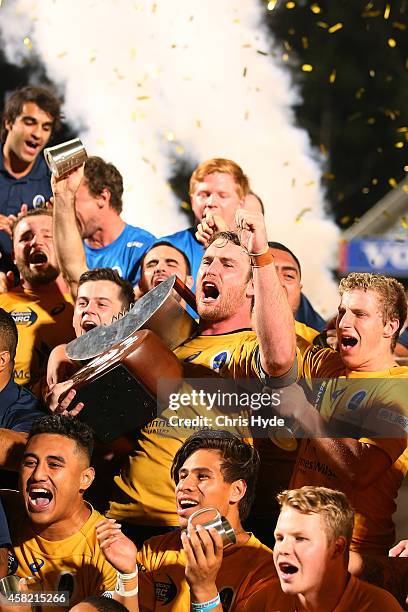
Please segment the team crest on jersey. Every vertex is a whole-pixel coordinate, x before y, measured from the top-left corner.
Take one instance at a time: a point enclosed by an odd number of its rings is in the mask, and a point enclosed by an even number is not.
[[[28,327],[32,325],[37,321],[38,315],[28,306],[26,311],[13,311],[10,313],[16,325],[25,325]]]
[[[211,361],[211,368],[216,371],[219,372],[229,361],[231,357],[231,353],[227,350],[228,351],[223,351],[214,356]]]
[[[36,209],[45,207],[46,200],[44,196],[42,194],[38,194],[34,196],[32,202],[33,208]]]
[[[343,389],[341,389],[334,391],[331,395],[331,399],[334,400],[335,400],[341,395],[345,392],[346,388],[345,386]]]
[[[29,568],[32,573],[36,573],[39,572],[41,568],[45,565],[45,561],[41,559],[37,558],[34,558],[33,562],[29,564]]]
[[[155,588],[155,595],[156,601],[159,601],[163,606],[167,605],[173,601],[177,594],[177,588],[174,582],[169,575],[165,574],[165,580],[156,581],[154,582]]]
[[[191,362],[195,359],[200,355],[202,351],[200,351],[196,353],[185,358],[184,357],[184,362],[188,362],[187,363]]]
[[[10,575],[15,574],[18,568],[18,561],[12,552],[8,551],[8,574]]]
[[[357,410],[365,397],[367,395],[367,391],[363,390],[360,390],[352,395],[350,399],[347,401],[346,406],[347,409],[353,411]]]

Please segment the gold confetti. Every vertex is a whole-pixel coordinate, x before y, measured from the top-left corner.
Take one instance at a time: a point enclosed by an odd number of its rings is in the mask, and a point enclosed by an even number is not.
[[[388,46],[392,48],[395,48],[396,47],[396,43],[395,39],[391,38],[390,37],[387,41]]]
[[[390,219],[392,218],[392,215],[387,211],[382,211],[382,214],[385,218]]]
[[[351,219],[352,218],[348,215],[343,216],[340,220],[340,224],[342,224],[343,225],[348,223]]]
[[[404,31],[406,30],[406,24],[399,22],[393,22],[392,26],[397,29]]]
[[[130,52],[130,59],[133,61],[136,57],[137,53],[135,48],[132,48]]]
[[[285,61],[285,62],[289,60],[289,55],[286,53],[285,52],[282,56],[282,60]]]
[[[389,17],[391,8],[390,5],[390,4],[387,3],[384,12],[384,18],[386,21]]]
[[[142,96],[137,96],[136,100],[137,99],[139,101],[147,100],[150,99],[150,96],[144,95]]]
[[[183,146],[179,145],[178,144],[175,148],[175,150],[178,155],[182,155],[183,154],[185,150]]]
[[[403,191],[408,194],[408,185],[403,185],[402,188]]]
[[[404,126],[401,127],[396,129],[397,132],[401,132],[403,133],[408,132],[408,127]]]
[[[380,11],[373,11],[367,10],[368,11],[364,11],[362,14],[363,17],[377,17],[380,15]]]
[[[375,70],[371,69],[370,68],[369,73],[370,77],[375,77]]]
[[[157,8],[157,4],[155,3],[154,3],[151,8],[151,12],[154,13],[155,13]]]
[[[291,164],[290,163],[289,161],[285,161],[283,164],[283,166],[287,166]]]
[[[191,210],[191,206],[188,202],[184,201],[182,201],[180,205],[182,209],[187,210]]]
[[[373,185],[377,185],[378,184],[378,180],[377,178],[373,178],[371,182],[372,182]]]
[[[136,111],[132,111],[131,115],[131,119],[134,123],[137,119],[137,115]]]
[[[292,178],[291,182],[291,186],[293,189],[296,185],[296,178]]]
[[[360,100],[365,92],[365,88],[361,87],[362,88],[359,88],[355,94],[355,97]]]
[[[275,7],[277,3],[277,0],[270,0],[267,5],[267,10],[272,11]]]
[[[371,117],[367,119],[366,123],[370,125],[372,125],[376,123],[376,119],[373,117]]]
[[[174,141],[175,136],[173,132],[170,131],[166,133],[166,139],[170,142]]]
[[[311,180],[305,183],[306,188],[307,187],[313,186],[315,183],[315,181],[313,180]]]
[[[399,149],[404,147],[404,142],[400,141],[394,144],[394,147]]]
[[[329,81],[330,83],[334,83],[336,79],[336,69],[333,69],[329,77]]]
[[[298,214],[295,219],[295,223],[299,223],[304,215],[308,212],[312,210],[310,207],[305,207],[307,208],[303,208]]]
[[[326,29],[330,26],[325,22],[319,21],[315,23],[317,24],[316,25],[322,28]]]
[[[408,225],[407,220],[405,216],[401,217],[401,226],[404,228],[402,229],[407,229],[408,227]]]
[[[308,38],[306,37],[302,37],[302,45],[304,49],[308,49],[309,44],[308,42]]]
[[[370,192],[368,191],[370,191],[368,187],[363,187],[365,188],[361,188],[363,189],[361,190],[363,194],[366,194]]]
[[[246,109],[244,115],[244,120],[248,120],[249,116],[249,111],[250,110]]]
[[[196,126],[197,128],[201,128],[202,126],[202,124],[200,120],[198,118],[196,121]]]
[[[62,58],[66,56],[67,55],[67,51],[62,51],[64,52],[61,52],[56,56],[61,59]]]
[[[301,67],[302,71],[305,72],[312,72],[313,70],[313,66],[310,64],[303,64]]]
[[[389,178],[388,181],[389,185],[393,188],[396,188],[397,186],[397,182],[395,178]]]
[[[292,48],[288,41],[285,40],[283,43],[286,50],[288,51],[292,50]]]
[[[315,14],[319,14],[321,11],[321,9],[319,5],[315,3],[313,4],[312,4],[310,8],[313,13]]]
[[[23,40],[24,45],[29,49],[31,50],[33,46],[32,43],[31,39],[29,37],[25,37]]]
[[[343,24],[339,22],[329,28],[328,31],[330,33],[334,33],[343,28]]]
[[[257,53],[264,56],[268,56],[268,53],[264,51],[260,50],[256,50]]]
[[[331,180],[335,179],[335,174],[328,172],[326,172],[322,175],[325,180]]]
[[[91,63],[95,62],[96,58],[96,56],[90,56],[89,61],[89,63]]]
[[[247,73],[247,69],[248,68],[244,67],[243,72],[243,77],[246,77]]]
[[[241,22],[239,18],[237,18],[233,20],[233,24],[240,24],[240,22]]]
[[[288,1],[286,4],[286,8],[290,10],[295,8],[296,7],[296,3],[292,1]]]

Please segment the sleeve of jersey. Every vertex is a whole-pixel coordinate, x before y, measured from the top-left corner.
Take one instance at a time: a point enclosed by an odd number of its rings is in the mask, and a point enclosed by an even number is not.
[[[7,521],[3,506],[0,499],[0,547],[5,547],[10,545],[11,543],[10,535]]]
[[[364,429],[373,433],[361,438],[359,441],[379,447],[387,453],[393,463],[407,450],[408,428],[408,396],[407,391],[408,379],[383,379],[377,382],[377,391],[372,399],[372,408],[368,412],[368,416],[363,425]]]

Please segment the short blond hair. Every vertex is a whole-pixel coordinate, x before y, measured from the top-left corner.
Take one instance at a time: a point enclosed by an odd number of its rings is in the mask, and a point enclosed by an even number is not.
[[[194,171],[191,177],[189,191],[190,196],[194,193],[198,184],[204,180],[205,176],[218,172],[221,173],[230,174],[233,178],[237,186],[237,192],[240,198],[244,198],[250,191],[249,180],[239,165],[234,162],[234,161],[222,158],[214,158],[201,163]]]
[[[348,546],[351,541],[354,523],[354,511],[344,493],[337,490],[333,490],[325,487],[311,486],[305,486],[299,489],[285,490],[277,495],[278,502],[282,508],[289,507],[294,509],[303,514],[317,514],[321,515],[324,521],[326,531],[329,543],[335,540],[340,536],[345,536]]]
[[[339,292],[342,297],[344,292],[356,289],[360,289],[366,292],[370,290],[376,293],[379,299],[382,317],[384,324],[393,319],[398,319],[399,323],[399,327],[392,337],[391,342],[391,350],[394,350],[400,332],[404,325],[407,318],[407,299],[403,285],[394,278],[376,274],[355,272],[342,279],[339,286]]]

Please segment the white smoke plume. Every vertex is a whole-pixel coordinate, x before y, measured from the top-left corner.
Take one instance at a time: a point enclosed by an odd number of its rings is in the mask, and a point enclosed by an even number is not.
[[[128,222],[144,227],[159,237],[187,226],[167,182],[175,160],[185,157],[200,161],[213,157],[228,157],[239,163],[250,178],[252,188],[265,202],[269,238],[287,244],[299,257],[303,265],[305,292],[322,313],[328,315],[336,305],[336,289],[325,267],[333,263],[338,234],[335,224],[324,215],[324,199],[319,183],[321,170],[304,131],[295,126],[291,107],[298,97],[288,74],[274,54],[269,35],[261,27],[264,9],[258,0],[72,0],[3,0],[0,10],[0,25],[9,57],[14,63],[35,52],[46,66],[49,76],[65,94],[65,114],[72,124],[76,125],[89,153],[99,155],[118,166],[125,179],[124,217]]]

